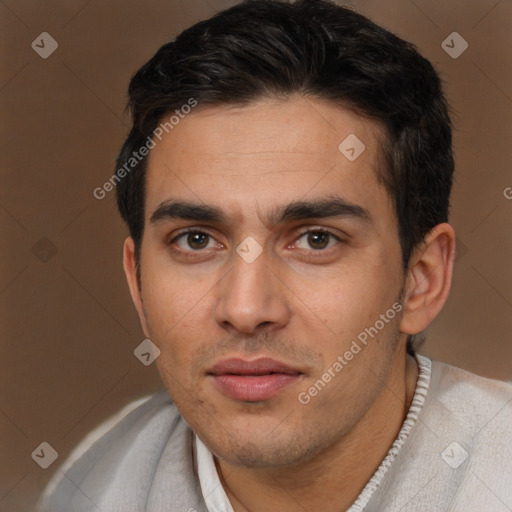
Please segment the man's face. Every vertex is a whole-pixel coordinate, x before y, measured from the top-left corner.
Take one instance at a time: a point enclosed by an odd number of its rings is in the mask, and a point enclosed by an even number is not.
[[[144,331],[161,350],[157,363],[164,383],[186,421],[218,457],[235,465],[266,466],[289,464],[307,460],[342,438],[366,413],[383,390],[393,368],[404,355],[399,338],[400,315],[388,314],[404,286],[397,222],[390,197],[376,178],[384,163],[380,150],[381,131],[376,124],[335,106],[317,100],[294,97],[287,100],[262,100],[245,107],[220,107],[197,110],[185,118],[152,149],[147,169],[145,229],[141,249],[141,289]],[[365,144],[365,150],[353,162],[337,147],[352,133]],[[357,336],[372,327],[365,346]]]

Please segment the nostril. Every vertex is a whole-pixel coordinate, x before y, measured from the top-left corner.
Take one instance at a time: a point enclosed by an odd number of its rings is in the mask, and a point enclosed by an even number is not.
[[[268,325],[270,325],[273,323],[270,321],[264,321],[260,323],[259,323],[256,328],[264,327]]]

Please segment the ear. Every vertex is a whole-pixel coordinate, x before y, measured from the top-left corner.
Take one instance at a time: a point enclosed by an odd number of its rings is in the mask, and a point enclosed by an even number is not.
[[[126,277],[129,287],[132,299],[138,314],[142,329],[146,338],[150,338],[149,330],[145,313],[142,296],[142,292],[137,275],[137,262],[135,252],[135,244],[132,238],[129,237],[125,240],[123,252],[123,265]]]
[[[434,227],[427,235],[424,240],[413,253],[410,260],[406,282],[406,289],[404,301],[404,311],[400,325],[401,332],[408,334],[416,334],[424,330],[438,314],[445,304],[451,287],[452,276],[455,253],[455,234],[453,228],[448,223],[443,223]]]

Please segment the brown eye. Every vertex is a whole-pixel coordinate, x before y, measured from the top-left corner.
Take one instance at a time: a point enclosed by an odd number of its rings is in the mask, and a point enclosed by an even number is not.
[[[322,232],[313,232],[308,234],[307,240],[309,245],[314,249],[323,249],[328,246],[330,236],[328,233]]]
[[[187,242],[189,246],[193,249],[202,249],[208,246],[209,236],[203,233],[192,233],[188,234],[187,238]]]
[[[213,237],[206,233],[198,231],[191,231],[183,233],[174,239],[172,243],[179,247],[182,251],[186,251],[190,252],[195,251],[200,251],[204,249],[209,249],[215,247],[216,243],[215,239]]]
[[[296,247],[300,249],[319,251],[330,248],[341,240],[337,236],[327,231],[319,230],[312,230],[302,234],[295,242]]]

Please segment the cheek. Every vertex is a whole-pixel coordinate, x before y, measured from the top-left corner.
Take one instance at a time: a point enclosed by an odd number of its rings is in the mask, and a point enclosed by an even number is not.
[[[197,362],[212,343],[208,336],[209,331],[206,318],[208,314],[202,302],[194,304],[185,302],[183,297],[178,293],[170,298],[170,294],[165,294],[152,309],[148,319],[152,341],[160,348],[160,355],[156,361],[157,368],[166,387],[178,406],[186,407],[200,392],[201,383],[198,372]],[[162,301],[166,301],[167,307],[161,307]],[[154,296],[155,301],[159,298]]]
[[[185,278],[175,272],[161,271],[155,266],[142,276],[142,294],[147,322],[153,342],[162,349],[163,347],[172,356],[176,356],[181,352],[194,350],[203,341],[210,309],[208,291],[211,287],[204,281]]]
[[[294,276],[295,282],[292,288],[297,298],[296,304],[300,311],[303,321],[311,327],[317,324],[325,333],[326,339],[335,339],[336,347],[350,340],[366,327],[370,326],[378,319],[380,314],[385,313],[392,305],[396,299],[400,285],[399,281],[388,278],[396,272],[387,268],[382,264],[365,265],[362,259],[358,262],[338,266],[328,271],[322,271],[321,275],[301,276]]]

